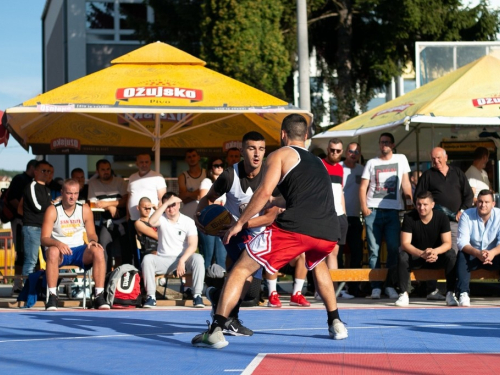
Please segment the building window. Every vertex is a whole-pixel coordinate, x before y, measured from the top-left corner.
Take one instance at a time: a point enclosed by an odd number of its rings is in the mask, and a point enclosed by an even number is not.
[[[147,7],[142,0],[90,0],[86,2],[86,18],[87,42],[94,43],[100,43],[104,41],[111,41],[118,42],[123,41],[129,43],[132,41],[140,42],[134,36],[134,30],[128,21],[127,15],[133,14],[134,18],[148,22],[152,22],[153,18],[152,11],[148,11]]]

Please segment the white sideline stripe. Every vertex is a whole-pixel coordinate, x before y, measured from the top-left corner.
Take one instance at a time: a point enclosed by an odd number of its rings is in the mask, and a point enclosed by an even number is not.
[[[259,353],[251,362],[242,373],[241,375],[251,375],[257,367],[262,361],[268,353]]]
[[[22,339],[0,340],[0,343],[17,342],[53,341],[58,340],[68,340],[106,338],[126,337],[159,336],[165,335],[169,336],[186,334],[190,334],[194,333],[190,331],[188,332],[169,332],[161,333],[139,334],[114,334],[108,335],[86,336],[56,337],[33,339]],[[491,327],[499,324],[491,323],[472,323],[467,325],[453,324],[435,324],[413,325],[403,325],[381,326],[359,327],[348,327],[349,330],[359,330],[397,328],[405,329],[408,328],[417,328],[440,327],[455,327],[478,326],[486,326]],[[305,330],[309,331],[316,330],[325,330],[325,328],[314,328],[304,327],[302,328],[291,328],[269,329],[254,330],[254,332],[293,331],[298,331]]]

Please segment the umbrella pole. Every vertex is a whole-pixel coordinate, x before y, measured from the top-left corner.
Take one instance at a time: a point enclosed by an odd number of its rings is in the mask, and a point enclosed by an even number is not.
[[[160,114],[156,113],[158,114],[155,114],[155,126],[154,141],[155,163],[155,171],[160,174],[160,141],[161,143],[160,134]]]

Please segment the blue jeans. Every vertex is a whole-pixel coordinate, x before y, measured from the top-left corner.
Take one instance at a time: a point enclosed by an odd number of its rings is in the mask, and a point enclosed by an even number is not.
[[[41,232],[41,227],[23,226],[22,231],[24,239],[24,263],[22,269],[22,275],[28,275],[34,271],[38,258],[40,244]]]
[[[222,267],[226,270],[226,257],[227,253],[225,248],[220,238],[216,236],[207,235],[199,231],[198,230],[199,245],[199,249],[204,258],[205,265],[205,269],[208,269],[211,265],[215,253],[215,263]]]
[[[366,235],[368,244],[369,256],[369,265],[371,269],[380,268],[380,258],[379,256],[382,239],[385,238],[388,254],[387,259],[386,268],[391,268],[397,266],[400,243],[400,227],[399,210],[385,209],[369,208],[373,211],[369,216],[365,217],[366,229]],[[381,288],[382,282],[371,282],[372,288]]]
[[[470,295],[470,288],[469,290],[470,280],[470,272],[477,269],[496,270],[500,270],[500,256],[496,256],[493,260],[492,265],[485,265],[477,258],[460,250],[457,255],[457,260],[456,264],[457,270],[457,297],[459,297],[461,293],[466,292]]]

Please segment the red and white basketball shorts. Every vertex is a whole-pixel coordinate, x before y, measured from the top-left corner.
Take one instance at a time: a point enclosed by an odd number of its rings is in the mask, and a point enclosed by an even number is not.
[[[248,253],[251,257],[265,268],[269,273],[274,274],[282,267],[299,255],[305,253],[307,270],[311,270],[332,252],[337,242],[320,239],[298,233],[287,231],[280,228],[273,223],[262,232],[251,240],[245,244]]]

